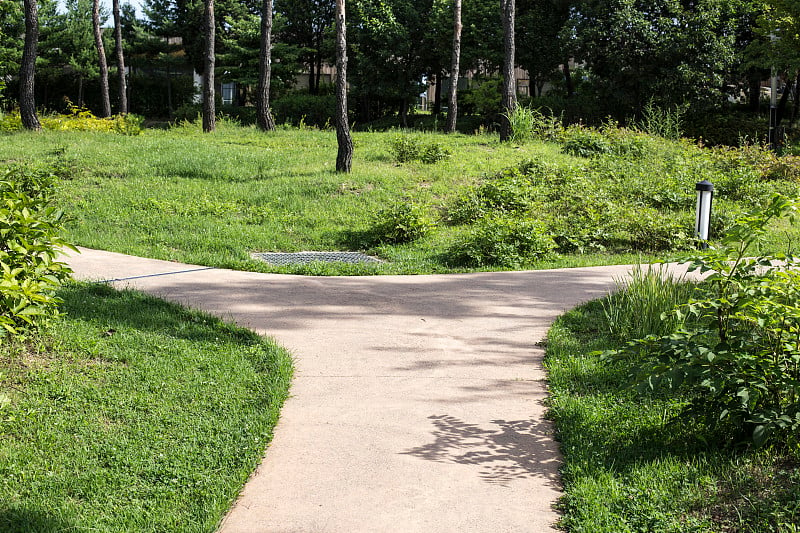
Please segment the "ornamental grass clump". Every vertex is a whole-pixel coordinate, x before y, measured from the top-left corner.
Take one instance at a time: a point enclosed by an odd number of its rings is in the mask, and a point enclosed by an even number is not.
[[[0,339],[9,335],[19,334],[37,326],[58,313],[58,305],[61,301],[54,292],[69,276],[71,271],[65,264],[57,260],[59,249],[64,247],[75,249],[59,236],[64,216],[63,212],[50,205],[54,178],[52,173],[45,169],[34,170],[21,167],[13,167],[0,173]]]

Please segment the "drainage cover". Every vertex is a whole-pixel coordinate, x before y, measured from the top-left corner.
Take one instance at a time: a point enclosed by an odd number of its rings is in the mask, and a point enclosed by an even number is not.
[[[332,262],[355,263],[382,263],[383,261],[377,258],[356,252],[326,252],[319,251],[315,252],[277,253],[253,253],[251,257],[275,265],[305,264],[315,262]]]

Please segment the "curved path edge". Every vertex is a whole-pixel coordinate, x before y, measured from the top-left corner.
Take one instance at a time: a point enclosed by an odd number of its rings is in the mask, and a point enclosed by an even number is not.
[[[307,277],[231,271],[141,258],[84,248],[64,258],[78,279],[112,282],[115,286],[133,288],[213,314],[276,339],[295,356],[296,371],[289,400],[285,403],[272,445],[219,529],[225,533],[284,532],[553,532],[558,515],[553,506],[561,494],[559,476],[560,454],[542,404],[547,392],[540,344],[555,317],[583,302],[606,294],[629,270],[629,266],[593,267],[558,270],[438,275],[357,277]]]

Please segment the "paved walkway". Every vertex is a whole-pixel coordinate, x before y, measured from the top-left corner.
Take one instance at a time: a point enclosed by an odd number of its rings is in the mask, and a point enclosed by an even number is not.
[[[552,506],[560,494],[558,471],[560,458],[550,425],[543,417],[546,389],[540,342],[556,316],[584,301],[604,295],[628,269],[620,266],[541,271],[444,275],[327,278],[261,274],[198,267],[85,249],[67,260],[79,279],[108,280],[206,311],[275,338],[296,356],[296,376],[272,444],[220,530],[225,533],[288,532],[426,532],[548,532],[558,517]]]

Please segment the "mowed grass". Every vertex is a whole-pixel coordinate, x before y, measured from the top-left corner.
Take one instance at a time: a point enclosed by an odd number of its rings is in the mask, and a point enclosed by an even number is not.
[[[628,368],[602,359],[595,351],[615,349],[625,344],[607,318],[611,306],[628,305],[623,311],[633,313],[637,310],[618,297],[586,304],[559,318],[548,334],[546,358],[550,390],[550,417],[554,420],[565,461],[561,472],[566,496],[561,500],[562,526],[571,533],[696,532],[796,533],[800,517],[800,453],[788,446],[758,448],[722,444],[699,424],[676,416],[686,403],[680,398],[653,394],[641,396],[629,387]],[[687,290],[674,291],[680,297]]]
[[[25,533],[63,531],[104,532],[213,532],[259,461],[270,439],[291,380],[292,366],[288,353],[254,333],[135,292],[114,290],[102,285],[74,284],[62,289],[64,315],[26,344],[0,342],[0,531]]]
[[[68,238],[79,245],[155,258],[246,270],[322,274],[424,273],[468,270],[450,265],[443,252],[468,228],[440,224],[433,233],[407,244],[376,243],[370,234],[377,212],[396,201],[409,201],[425,206],[433,218],[441,218],[449,202],[483,177],[537,156],[555,162],[575,159],[561,153],[559,145],[533,141],[519,145],[498,142],[495,136],[416,134],[425,142],[437,142],[451,152],[451,157],[434,164],[395,162],[390,144],[401,132],[354,132],[355,152],[352,174],[335,173],[336,140],[333,131],[282,129],[269,134],[223,122],[215,134],[203,134],[196,124],[165,130],[146,130],[143,135],[130,137],[96,132],[66,132],[20,133],[1,137],[0,160],[7,162],[46,161],[57,165],[67,177],[59,189],[59,203],[70,217]],[[307,250],[362,250],[388,261],[382,265],[315,265],[300,267],[273,267],[251,259],[251,252],[271,251],[292,252]],[[535,267],[610,264],[637,260],[638,254],[593,254],[549,258]]]

